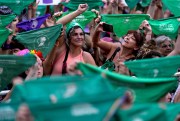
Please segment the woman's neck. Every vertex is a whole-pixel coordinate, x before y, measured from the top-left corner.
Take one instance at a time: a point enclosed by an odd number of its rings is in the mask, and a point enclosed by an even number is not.
[[[74,57],[80,54],[81,52],[81,47],[77,47],[77,46],[70,45],[70,53],[72,57]]]
[[[133,53],[132,55],[133,51],[134,50],[127,48],[123,47],[121,53],[121,57],[124,57],[133,56]]]

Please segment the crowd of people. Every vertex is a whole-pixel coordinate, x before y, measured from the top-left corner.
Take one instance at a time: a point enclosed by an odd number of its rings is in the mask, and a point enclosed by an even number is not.
[[[82,73],[76,69],[76,65],[80,62],[88,64],[117,73],[129,76],[137,76],[125,66],[124,62],[150,58],[159,58],[169,56],[174,56],[180,54],[180,28],[177,34],[175,40],[166,35],[155,35],[151,26],[147,20],[142,21],[137,30],[130,29],[125,35],[120,37],[115,34],[117,33],[106,31],[103,26],[108,23],[102,21],[102,14],[135,14],[133,15],[141,14],[145,14],[149,15],[151,19],[157,20],[166,18],[167,19],[171,17],[175,16],[169,9],[163,10],[163,4],[161,0],[151,0],[150,4],[146,7],[142,7],[139,2],[134,9],[130,9],[125,0],[102,0],[103,5],[96,9],[89,10],[88,4],[86,3],[79,4],[78,8],[68,14],[63,16],[63,13],[68,12],[68,8],[62,4],[51,6],[53,9],[52,13],[48,4],[43,14],[51,14],[48,17],[37,30],[54,26],[58,24],[62,24],[61,32],[55,43],[45,58],[41,51],[39,55],[36,51],[40,51],[34,48],[35,52],[34,53],[17,40],[13,38],[20,33],[28,31],[21,28],[18,28],[18,24],[25,21],[37,18],[36,14],[39,6],[39,1],[35,1],[23,10],[20,15],[17,15],[15,19],[5,27],[11,32],[4,43],[2,45],[0,51],[0,55],[7,55],[24,56],[30,53],[35,55],[37,59],[36,64],[32,67],[12,79],[12,82],[3,90],[11,90],[5,95],[1,96],[1,102],[5,102],[9,101],[12,92],[15,85],[31,79],[37,78],[41,78],[45,76],[76,75],[81,75]],[[91,11],[97,16],[92,19],[92,21],[87,24],[85,28],[77,21],[73,21],[75,18],[87,11]],[[158,102],[169,102],[178,103],[180,99],[179,94],[180,96],[179,88],[173,91],[173,93],[169,92]],[[132,99],[131,94],[127,93],[128,97],[126,104],[132,103]],[[112,66],[111,64],[110,67],[105,67],[106,62],[112,62]],[[23,120],[29,120],[20,115]],[[14,13],[12,11],[6,15]],[[67,3],[71,1],[63,1]],[[129,106],[123,105],[127,108]],[[16,119],[20,121],[22,119]],[[58,19],[54,18],[61,17]],[[7,7],[6,5],[3,6]]]

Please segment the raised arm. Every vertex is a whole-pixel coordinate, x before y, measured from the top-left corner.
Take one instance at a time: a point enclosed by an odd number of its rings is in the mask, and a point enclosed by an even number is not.
[[[140,26],[139,28],[140,32],[142,29],[144,33],[143,34],[145,35],[145,39],[146,41],[150,41],[152,37],[152,29],[148,21],[146,20],[144,20]]]
[[[174,50],[170,53],[169,53],[168,57],[169,56],[179,55],[180,53],[180,28],[179,26],[178,37],[176,41]]]
[[[70,22],[79,15],[86,11],[88,7],[88,5],[86,4],[80,4],[77,10],[71,13],[70,13],[67,15],[61,18],[55,23],[60,24],[61,24],[65,25]]]
[[[104,50],[109,53],[110,52],[113,45],[113,44],[108,42],[102,41],[100,39],[100,34],[103,30],[103,26],[104,22],[100,22],[96,27],[94,31],[93,37],[92,38],[93,44],[93,48],[98,47],[99,47],[103,50]]]

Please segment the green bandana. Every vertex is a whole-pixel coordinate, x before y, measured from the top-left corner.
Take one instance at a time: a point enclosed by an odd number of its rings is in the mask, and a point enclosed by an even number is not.
[[[171,56],[169,57],[153,58],[149,59],[145,59],[137,60],[133,61],[125,62],[125,64],[136,76],[141,77],[150,77],[154,78],[155,77],[172,77],[177,71],[177,70],[180,66],[180,61],[178,61],[180,58],[180,56]]]
[[[0,58],[0,90],[4,89],[12,80],[12,78],[13,78],[19,74],[25,71],[30,67],[34,65],[36,61],[36,57],[33,55],[21,56],[5,55],[1,55]]]
[[[103,6],[103,2],[100,0],[84,0],[86,1],[82,0],[72,0],[70,1],[66,3],[67,2],[63,2],[61,3],[71,11],[73,11],[77,10],[77,9],[79,5],[79,4],[83,4],[87,3],[88,5],[88,10],[95,9],[99,10],[99,6]]]
[[[46,101],[50,102],[49,97],[51,94],[55,95],[58,99],[59,101],[63,99],[75,97],[81,97],[84,95],[89,95],[105,93],[112,91],[112,87],[111,86],[107,80],[97,76],[96,80],[93,79],[92,76],[61,76],[59,77],[46,77],[39,79],[31,80],[26,82],[22,85],[18,85],[14,90],[12,96],[12,101],[15,100],[22,100],[33,101],[38,100]],[[68,94],[69,91],[73,91],[72,94]],[[53,91],[52,89],[53,86]]]
[[[179,13],[180,7],[180,0],[162,0],[163,5],[167,8],[176,16],[180,16],[180,11]]]
[[[132,9],[136,6],[139,1],[140,0],[125,0],[129,8]]]
[[[164,35],[168,36],[173,39],[174,39],[176,38],[178,34],[178,30],[180,23],[180,17],[173,17],[171,18],[166,19],[154,20],[149,20],[149,24],[151,25],[153,33],[157,35]]]
[[[108,69],[110,71],[114,71],[115,70],[115,66],[114,62],[108,60],[108,61],[105,62],[101,67],[101,69]]]
[[[16,14],[20,15],[20,14],[24,8],[29,7],[27,6],[34,2],[34,0],[0,0],[0,4],[1,6],[4,5],[8,6],[11,10],[12,8],[12,11]]]
[[[102,121],[106,116],[106,115],[110,109],[115,108],[112,110],[117,110],[119,106],[111,107],[115,102],[116,99],[121,99],[127,89],[122,87],[119,91],[114,91],[112,87],[106,79],[97,75],[79,76],[73,76],[67,75],[65,76],[60,76],[46,77],[38,79],[32,80],[27,81],[20,85],[16,85],[12,93],[11,98],[11,102],[26,102],[29,106],[33,115],[36,120],[42,120],[55,121],[60,119],[64,121],[70,121],[75,120],[79,121],[90,120],[92,116],[98,121]],[[92,78],[90,77],[94,77],[97,79]]]
[[[174,77],[168,78],[136,78],[123,75],[115,73],[108,71],[103,70],[97,67],[87,64],[79,63],[77,67],[84,75],[93,73],[108,79],[113,86],[117,89],[120,87],[130,87],[128,88],[132,89],[132,94],[133,92],[135,102],[154,102],[158,101],[166,94],[173,89],[174,89],[175,86],[177,86],[177,78],[172,78]],[[94,76],[93,78],[95,79]]]
[[[0,47],[1,47],[3,43],[7,40],[8,37],[11,33],[8,29],[4,28],[5,29],[1,28],[0,31]]]
[[[0,0],[0,5],[5,5],[9,7],[10,7],[10,10],[11,8],[13,12],[19,15],[20,15],[23,9],[27,7],[29,7],[27,6],[34,2],[34,0]]]
[[[180,105],[179,103],[173,104],[151,103],[143,103],[145,104],[140,103],[142,104],[137,104],[131,105],[133,106],[128,109],[124,110],[123,109],[118,111],[118,116],[124,121],[140,120],[143,121],[176,121],[174,120],[178,117],[180,110]]]
[[[0,28],[5,27],[9,24],[15,19],[16,15],[12,14],[8,15],[0,15]]]
[[[121,37],[125,35],[130,30],[137,30],[141,24],[143,20],[149,20],[150,17],[148,15],[144,14],[139,15],[127,14],[105,14],[103,15],[102,16],[102,21],[108,23],[108,24],[112,24],[114,28],[114,31],[118,37]]]
[[[40,50],[43,54],[44,59],[45,58],[49,52],[50,52],[54,45],[57,39],[60,36],[62,25],[60,24],[46,28],[38,29],[39,30],[34,30],[26,32],[18,33],[15,38],[16,39],[26,47],[30,50],[38,50],[36,51]]]

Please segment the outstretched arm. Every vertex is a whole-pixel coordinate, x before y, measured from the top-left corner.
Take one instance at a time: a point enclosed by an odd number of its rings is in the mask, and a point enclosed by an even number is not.
[[[87,10],[88,6],[87,4],[80,4],[77,10],[61,18],[55,23],[60,24],[61,24],[65,25],[73,20],[73,19]]]

